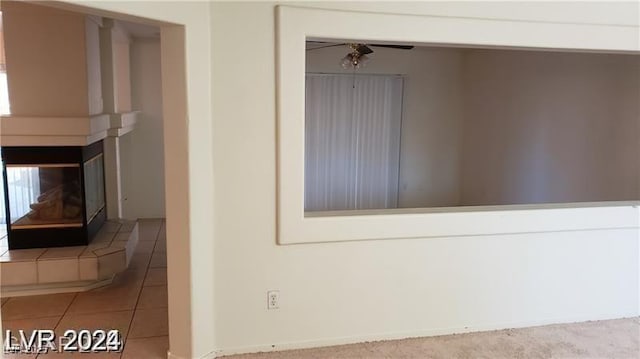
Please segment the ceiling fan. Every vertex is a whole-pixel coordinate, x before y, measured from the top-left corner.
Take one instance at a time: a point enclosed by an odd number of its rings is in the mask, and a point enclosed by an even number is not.
[[[307,41],[307,46],[306,50],[308,51],[331,47],[342,46],[347,46],[350,48],[350,52],[341,60],[341,66],[346,69],[352,68],[355,69],[365,66],[369,59],[366,55],[370,54],[374,52],[370,47],[376,47],[406,50],[410,50],[414,48],[414,46],[408,45],[398,45],[376,44],[354,43],[337,43],[339,44],[316,41]],[[327,44],[317,46],[309,47],[308,44]]]

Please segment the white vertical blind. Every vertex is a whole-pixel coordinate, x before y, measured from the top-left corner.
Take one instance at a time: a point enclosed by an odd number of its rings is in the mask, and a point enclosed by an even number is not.
[[[403,79],[399,76],[379,75],[306,74],[305,155],[305,211],[393,208],[397,206],[400,137],[402,110]]]

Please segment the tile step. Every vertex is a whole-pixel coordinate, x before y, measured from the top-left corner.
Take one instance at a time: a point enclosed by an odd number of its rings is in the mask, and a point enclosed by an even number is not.
[[[0,257],[0,271],[1,297],[51,293],[57,293],[88,290],[110,283],[114,275],[123,271],[128,267],[138,242],[138,225],[137,221],[117,220],[109,220],[103,226],[89,245],[83,246],[39,249],[7,250]]]

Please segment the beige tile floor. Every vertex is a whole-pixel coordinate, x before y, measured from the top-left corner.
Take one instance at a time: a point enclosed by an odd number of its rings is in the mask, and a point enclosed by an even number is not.
[[[60,334],[68,329],[119,329],[125,344],[123,353],[75,354],[77,355],[52,353],[38,355],[37,359],[53,357],[64,358],[70,357],[129,358],[166,358],[168,347],[167,289],[166,262],[166,236],[164,220],[140,220],[139,225],[139,242],[129,268],[115,278],[111,285],[87,292],[21,297],[2,299],[2,328],[16,330],[51,329]],[[29,355],[13,355],[4,358],[37,358]]]

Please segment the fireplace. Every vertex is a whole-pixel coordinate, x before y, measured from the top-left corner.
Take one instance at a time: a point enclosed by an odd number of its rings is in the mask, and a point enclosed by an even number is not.
[[[99,141],[88,146],[36,147],[2,147],[3,173],[8,241],[9,249],[17,249],[87,245],[106,220],[105,204],[103,142]]]

